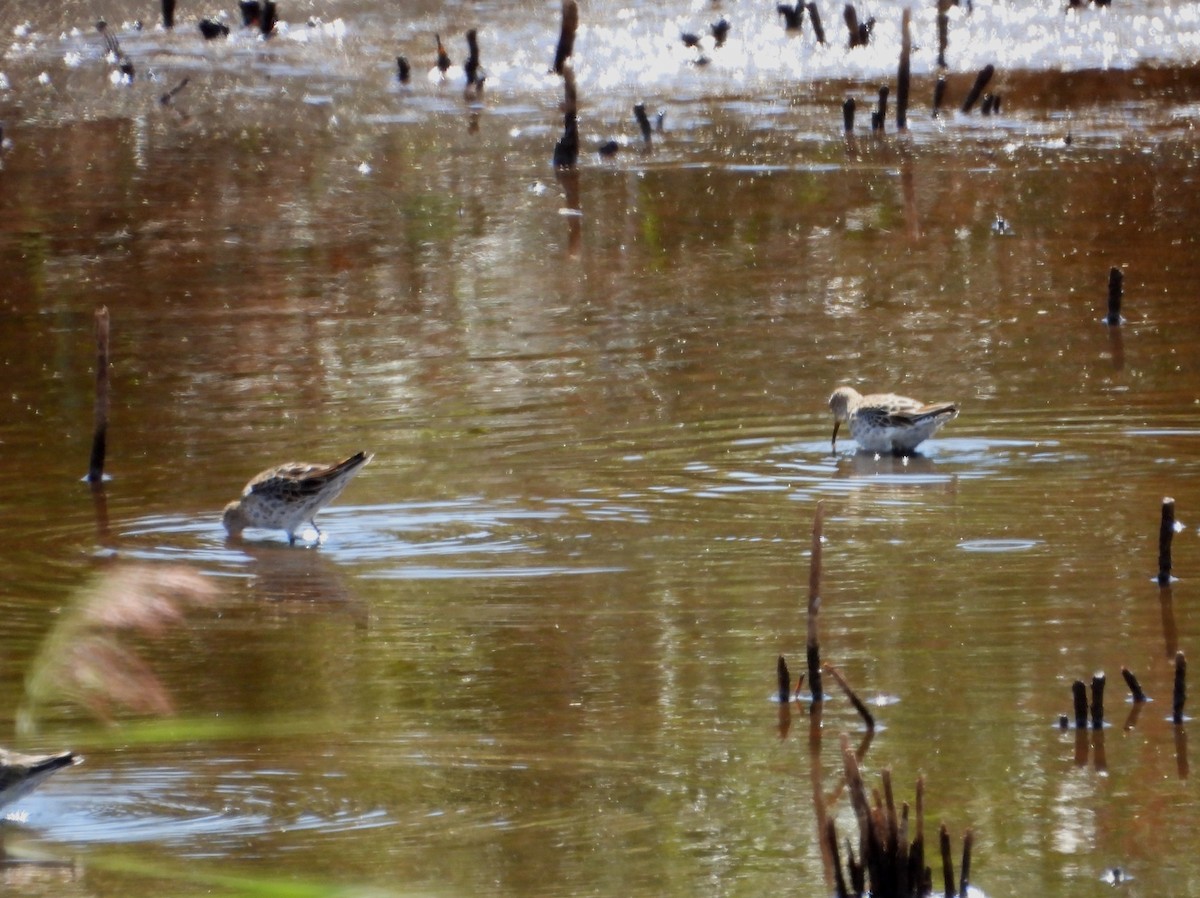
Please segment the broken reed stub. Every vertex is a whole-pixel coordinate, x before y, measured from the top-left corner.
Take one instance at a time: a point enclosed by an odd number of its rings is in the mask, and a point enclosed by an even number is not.
[[[1116,326],[1122,324],[1121,308],[1123,293],[1123,274],[1119,268],[1112,267],[1109,274],[1108,289],[1107,314],[1104,321],[1108,325]]]
[[[777,662],[778,697],[780,704],[787,704],[790,700],[791,689],[790,684],[790,673],[784,656],[780,655]]]
[[[1123,666],[1121,669],[1122,676],[1130,690],[1132,701],[1139,704],[1149,700],[1136,677],[1133,673]]]
[[[1160,521],[1158,567],[1157,581],[1160,586],[1166,586],[1172,582],[1172,543],[1176,528],[1175,511],[1175,500],[1170,497],[1165,497],[1162,501],[1162,508]]]
[[[853,132],[856,107],[856,101],[852,97],[846,99],[842,105],[843,123],[844,133],[849,134]]]
[[[162,0],[161,9],[163,25],[164,29],[172,29],[174,25],[174,17],[176,4],[175,0]]]
[[[1186,659],[1183,651],[1177,651],[1174,663],[1175,669],[1173,695],[1172,720],[1176,725],[1182,724],[1184,720],[1183,710],[1186,698],[1186,688],[1185,684],[1186,674]]]
[[[644,142],[648,144],[652,141],[652,128],[643,102],[634,105],[633,110],[635,119],[638,125]]]
[[[964,102],[961,110],[964,114],[969,113],[979,99],[988,83],[994,74],[994,65],[988,64],[979,72],[973,85],[967,97]]]
[[[1092,702],[1090,708],[1092,729],[1103,729],[1103,697],[1106,678],[1103,672],[1097,672],[1092,679]]]
[[[1083,729],[1087,727],[1088,723],[1088,708],[1086,690],[1086,685],[1080,680],[1076,680],[1072,685],[1075,725],[1077,729]]]

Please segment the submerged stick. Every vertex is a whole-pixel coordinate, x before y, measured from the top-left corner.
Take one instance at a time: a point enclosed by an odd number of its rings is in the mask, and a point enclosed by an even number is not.
[[[96,365],[95,377],[94,430],[87,481],[94,484],[103,481],[106,452],[107,431],[109,410],[109,341],[110,333],[109,314],[106,306],[100,306],[95,313]]]
[[[910,61],[912,44],[910,31],[911,25],[911,11],[907,6],[902,12],[902,34],[900,60],[898,72],[897,99],[897,130],[904,131],[907,127],[907,112],[910,82]]]
[[[807,623],[806,656],[810,689],[813,703],[823,702],[823,689],[820,658],[818,616],[821,602],[820,593],[822,553],[823,501],[819,500],[816,506],[812,531]]]
[[[1176,530],[1175,513],[1175,499],[1166,496],[1162,501],[1159,538],[1159,552],[1157,581],[1161,587],[1171,583],[1172,557],[1172,541]]]
[[[1106,679],[1105,674],[1101,672],[1093,674],[1092,683],[1092,702],[1090,707],[1092,728],[1098,730],[1103,728],[1103,696]]]
[[[1138,704],[1148,701],[1147,697],[1134,674],[1126,668],[1122,666],[1121,671],[1122,675],[1131,692],[1133,703]]]
[[[777,670],[778,692],[779,700],[781,704],[787,704],[790,699],[791,690],[790,681],[790,675],[786,661],[783,655],[779,655],[777,663]]]
[[[979,98],[987,84],[990,80],[994,73],[994,65],[988,64],[979,72],[973,85],[962,107],[962,113],[969,113]]]
[[[1109,272],[1107,315],[1104,322],[1109,325],[1120,325],[1122,321],[1121,312],[1121,307],[1123,295],[1123,274],[1119,268],[1113,266]]]
[[[1175,657],[1175,670],[1173,694],[1173,706],[1172,719],[1175,724],[1183,724],[1183,712],[1186,696],[1185,680],[1186,676],[1186,659],[1183,651],[1177,651]]]
[[[1072,685],[1075,719],[1075,725],[1077,729],[1083,729],[1087,727],[1087,709],[1086,687],[1082,680],[1076,680]]]
[[[562,74],[565,63],[572,55],[579,17],[579,13],[577,0],[563,0],[560,33],[555,55],[553,70],[556,74]]]
[[[837,669],[831,665],[827,664],[823,667],[834,679],[847,696],[856,710],[863,719],[868,729],[873,731],[875,727],[875,721],[873,715],[848,684]]]

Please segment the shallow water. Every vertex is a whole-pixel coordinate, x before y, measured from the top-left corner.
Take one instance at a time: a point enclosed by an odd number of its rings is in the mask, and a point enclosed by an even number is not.
[[[1188,728],[1170,725],[1171,658],[1195,645],[1196,528],[1176,536],[1174,587],[1154,585],[1161,498],[1191,525],[1200,469],[1197,267],[1195,4],[1145,2],[1068,14],[981,2],[952,14],[950,90],[956,107],[979,65],[996,63],[1004,114],[928,116],[933,44],[919,36],[909,133],[873,138],[861,123],[880,79],[894,77],[896,24],[879,8],[875,47],[846,52],[836,8],[825,11],[826,49],[746,4],[585,8],[577,55],[584,153],[574,177],[549,169],[563,88],[545,73],[558,26],[555,6],[416,7],[404,22],[373,2],[287,8],[278,38],[201,42],[189,8],[173,34],[126,25],[147,11],[124,3],[104,11],[139,74],[116,85],[86,8],[19,3],[1,24],[0,354],[9,387],[0,426],[2,744],[50,750],[69,744],[88,758],[15,806],[25,822],[5,824],[8,853],[64,862],[18,865],[13,894],[61,894],[65,879],[94,894],[235,893],[278,881],[410,893],[518,895],[833,893],[816,839],[817,794],[847,834],[854,818],[840,787],[839,733],[863,740],[861,721],[832,684],[817,740],[802,705],[781,737],[775,658],[803,667],[810,531],[818,499],[825,513],[822,650],[872,705],[881,725],[862,760],[871,785],[890,766],[902,801],[923,773],[929,821],[976,832],[973,882],[987,894],[1092,895],[1115,866],[1147,893],[1191,895],[1200,881]],[[280,532],[227,542],[218,511],[258,469],[290,459],[332,461],[363,447],[376,457],[320,520],[322,543],[290,547]],[[962,402],[962,415],[908,461],[829,451],[828,392],[841,383]],[[103,503],[82,482],[91,439],[94,309],[112,313],[112,423]],[[489,83],[482,103],[424,77],[435,29],[458,57],[468,26],[479,25]],[[1108,729],[1062,733],[1073,681],[1107,673]],[[729,43],[696,67],[674,37],[724,14],[736,24]],[[666,112],[664,131],[645,149],[629,114],[635,99]],[[1110,266],[1125,272],[1125,325],[1102,325]],[[1128,723],[1122,665],[1156,698]],[[841,101],[860,100],[858,133],[841,135]],[[398,52],[420,69],[407,88],[393,82]],[[613,161],[590,151],[611,136],[624,145]]]

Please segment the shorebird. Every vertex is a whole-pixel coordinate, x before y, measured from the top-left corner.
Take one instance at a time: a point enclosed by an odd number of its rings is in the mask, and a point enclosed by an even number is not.
[[[307,522],[320,534],[314,519],[316,514],[339,495],[350,480],[373,456],[362,451],[332,466],[291,462],[262,471],[248,482],[239,498],[225,506],[222,522],[230,535],[237,535],[247,527],[286,530],[290,544],[295,544],[295,530]]]
[[[43,781],[60,769],[80,763],[83,758],[69,751],[47,756],[27,755],[0,749],[0,808],[16,801],[37,787]]]
[[[912,452],[918,445],[959,414],[959,408],[955,403],[926,404],[914,399],[893,394],[874,394],[863,396],[851,387],[843,386],[835,390],[828,401],[835,420],[831,447],[836,451],[836,438],[841,422],[848,422],[851,434],[862,450],[879,453],[903,454]]]

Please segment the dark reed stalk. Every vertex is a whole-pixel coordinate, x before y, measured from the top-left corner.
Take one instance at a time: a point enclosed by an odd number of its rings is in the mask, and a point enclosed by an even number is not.
[[[789,670],[784,656],[780,655],[777,662],[778,695],[780,703],[786,704],[790,701],[791,691]]]
[[[902,14],[902,37],[900,59],[898,71],[897,98],[897,129],[903,131],[907,129],[907,113],[910,83],[910,61],[912,45],[911,36],[911,8],[905,7]]]
[[[1077,729],[1083,729],[1087,727],[1088,708],[1087,706],[1086,687],[1082,680],[1075,680],[1072,686],[1075,720],[1075,725]]]
[[[635,119],[639,127],[644,143],[649,144],[652,139],[652,128],[645,107],[644,103],[637,103],[633,108]]]
[[[275,0],[263,0],[261,7],[261,16],[259,21],[261,34],[265,38],[271,37],[274,33],[277,22],[277,5]]]
[[[952,0],[938,0],[937,10],[937,65],[941,68],[947,68],[946,51],[948,43],[948,9],[952,5]]]
[[[94,485],[103,481],[106,454],[109,407],[109,364],[110,322],[107,307],[101,306],[95,312],[96,365],[95,378],[94,429],[87,480]]]
[[[560,34],[556,49],[553,67],[553,71],[558,74],[562,74],[565,63],[572,55],[579,18],[579,13],[577,0],[563,0],[562,8]]]
[[[827,664],[823,667],[834,679],[847,696],[855,709],[863,719],[869,731],[875,730],[875,719],[869,710],[848,684],[841,674],[834,666]]]
[[[969,113],[979,99],[984,90],[994,73],[994,65],[988,64],[979,72],[974,83],[963,104],[962,109],[963,114]]]
[[[945,96],[946,86],[946,80],[944,75],[939,75],[935,83],[933,95],[932,117],[937,118],[940,114],[940,109]]]
[[[842,870],[835,824],[832,818],[828,818],[824,830],[827,849],[831,857],[834,871],[836,891],[837,898],[850,898],[850,893],[847,889],[845,878]]]
[[[812,530],[806,643],[807,672],[812,702],[819,703],[824,700],[820,655],[818,618],[821,601],[820,595],[822,556],[823,502],[817,501]]]
[[[1173,702],[1172,721],[1177,725],[1182,724],[1184,716],[1183,712],[1186,698],[1186,659],[1183,651],[1177,651],[1175,657],[1175,669],[1173,695]]]
[[[1121,667],[1121,671],[1122,675],[1131,692],[1133,702],[1136,704],[1145,703],[1148,699],[1135,675],[1125,667]]]
[[[1118,325],[1122,324],[1121,308],[1123,293],[1123,274],[1118,267],[1112,267],[1109,274],[1108,289],[1107,315],[1104,322],[1109,325]]]
[[[878,94],[878,104],[876,112],[872,116],[872,126],[874,132],[883,132],[887,113],[887,104],[889,93],[889,88],[885,85],[881,85]]]
[[[1103,698],[1106,679],[1105,674],[1097,671],[1093,676],[1091,685],[1092,691],[1092,700],[1090,709],[1092,728],[1098,730],[1103,728]]]
[[[970,868],[971,854],[973,846],[973,832],[969,827],[964,834],[963,839],[963,848],[959,892],[960,898],[966,898],[968,891],[970,875]]]
[[[1162,501],[1159,537],[1159,548],[1157,581],[1160,586],[1168,585],[1171,581],[1172,559],[1172,541],[1176,530],[1175,515],[1175,499],[1166,496]]]
[[[942,863],[945,898],[954,898],[955,894],[954,876],[949,833],[946,825],[942,823],[939,833],[939,841]]]
[[[164,29],[172,29],[174,25],[174,17],[176,0],[162,0],[161,5],[161,9],[163,25]]]
[[[825,34],[819,12],[815,2],[810,2],[804,5],[809,14],[809,19],[812,24],[815,35],[818,43],[823,45],[826,43]]]
[[[849,134],[853,133],[856,104],[855,100],[851,97],[845,100],[842,107],[844,133]]]
[[[468,46],[468,57],[464,64],[464,74],[466,78],[466,88],[470,88],[476,85],[477,81],[483,82],[479,72],[480,66],[480,57],[476,29],[469,29],[465,35]]]

